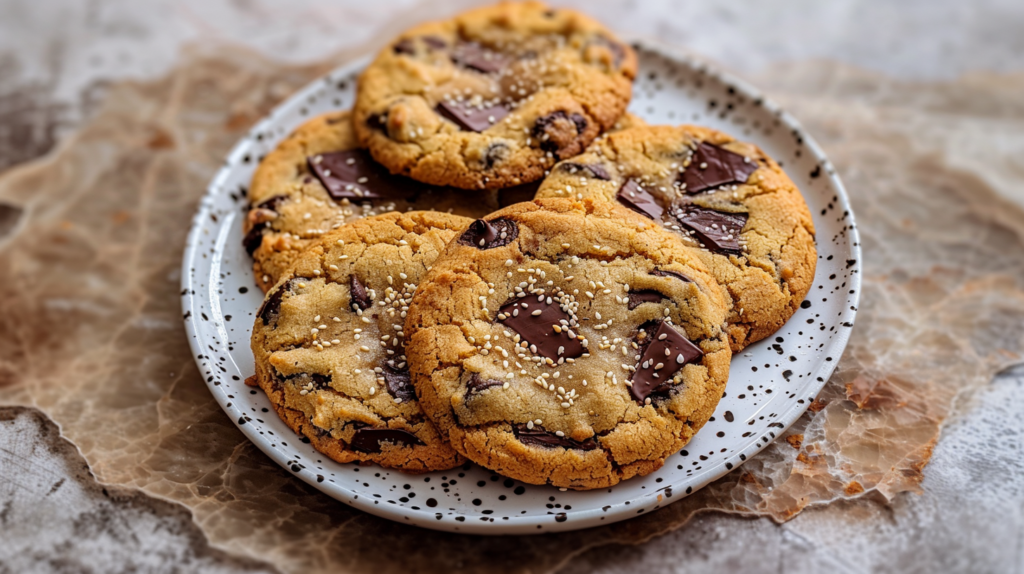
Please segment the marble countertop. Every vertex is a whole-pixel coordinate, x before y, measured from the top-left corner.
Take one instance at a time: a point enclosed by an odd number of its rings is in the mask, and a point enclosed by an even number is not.
[[[545,569],[578,572],[836,571],[841,572],[1016,572],[1024,570],[1024,424],[1024,367],[1003,369],[989,384],[957,395],[925,471],[919,494],[903,493],[890,500],[870,494],[807,508],[786,522],[703,511],[678,528],[629,545],[603,544],[582,551]],[[374,48],[410,23],[456,11],[468,2],[297,0],[286,4],[264,0],[48,1],[0,0],[0,173],[53,153],[97,113],[110,85],[125,80],[151,80],[163,77],[193,48],[236,44],[297,66]],[[642,37],[683,47],[772,91],[772,75],[822,61],[864,70],[868,77],[895,78],[905,90],[929,90],[977,76],[1017,78],[1024,69],[1024,4],[1018,1],[895,3],[871,0],[761,2],[745,0],[723,4],[660,1],[574,2],[628,37]],[[0,572],[66,572],[278,571],[281,564],[211,543],[189,509],[132,488],[99,485],[77,445],[62,437],[57,423],[32,406],[0,407]],[[19,373],[4,369],[14,349],[0,341],[0,405],[5,404],[3,388],[17,386]],[[896,90],[863,105],[885,108],[905,96]],[[14,228],[0,209],[0,245]],[[1008,201],[1024,204],[1024,190],[1008,190]],[[338,571],[359,570],[356,564],[337,564]]]

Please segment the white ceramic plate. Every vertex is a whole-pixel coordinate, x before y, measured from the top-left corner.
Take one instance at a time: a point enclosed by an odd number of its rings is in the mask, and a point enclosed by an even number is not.
[[[612,488],[586,492],[560,491],[553,487],[525,485],[473,465],[425,475],[409,475],[372,466],[335,463],[306,444],[275,415],[263,393],[246,387],[242,381],[255,372],[248,338],[261,298],[251,274],[251,260],[242,247],[242,220],[247,207],[246,190],[258,160],[301,123],[316,114],[352,106],[355,77],[367,61],[345,65],[296,93],[256,126],[232,151],[211,184],[195,217],[184,254],[182,301],[186,326],[197,362],[216,400],[247,437],[275,461],[329,496],[378,516],[434,529],[486,534],[516,534],[571,530],[611,523],[649,512],[683,497],[723,475],[768,445],[804,412],[834,370],[848,339],[858,305],[861,259],[858,236],[845,192],[828,159],[797,122],[747,85],[690,58],[648,45],[637,45],[641,70],[630,109],[651,123],[697,123],[720,129],[755,143],[779,161],[804,194],[816,221],[819,257],[815,282],[805,304],[779,332],[734,357],[726,393],[711,420],[682,451],[670,457],[662,469],[645,477],[628,480]]]

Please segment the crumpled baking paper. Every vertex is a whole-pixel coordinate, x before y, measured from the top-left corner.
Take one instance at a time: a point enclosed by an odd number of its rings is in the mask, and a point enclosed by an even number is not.
[[[1023,76],[977,75],[946,83],[908,83],[828,62],[789,64],[750,78],[803,123],[829,155],[849,190],[862,240],[865,261],[859,319],[838,370],[805,416],[766,451],[700,492],[645,517],[586,531],[534,537],[477,537],[434,532],[382,520],[333,501],[281,469],[250,444],[215,404],[192,361],[182,322],[179,294],[179,264],[189,223],[203,190],[234,142],[278,101],[334,65],[287,67],[239,50],[222,49],[216,54],[192,52],[174,72],[160,81],[114,85],[98,115],[45,159],[5,172],[0,186],[0,403],[35,406],[47,414],[82,452],[99,480],[183,504],[215,547],[272,564],[284,572],[552,571],[586,548],[612,543],[637,544],[683,524],[698,511],[718,510],[787,520],[808,506],[864,496],[884,503],[917,489],[943,424],[955,408],[971,408],[972,392],[1024,353],[1024,106]]]

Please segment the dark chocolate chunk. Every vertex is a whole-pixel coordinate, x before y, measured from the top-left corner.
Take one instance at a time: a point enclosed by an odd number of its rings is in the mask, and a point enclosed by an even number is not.
[[[350,306],[355,306],[362,310],[368,309],[372,303],[369,298],[367,291],[364,286],[354,274],[350,276],[350,291],[351,295],[350,300]]]
[[[382,449],[381,442],[388,442],[398,445],[412,446],[425,444],[420,439],[408,431],[397,429],[364,427],[357,430],[350,443],[351,448],[358,451],[369,453],[380,453]]]
[[[758,167],[755,161],[749,161],[743,156],[711,144],[701,142],[694,153],[688,166],[679,176],[679,180],[685,184],[687,193],[695,194],[710,189],[716,188],[722,185],[734,183],[745,183],[749,177]]]
[[[491,379],[484,379],[474,372],[466,384],[468,393],[475,394],[483,391],[489,388],[504,385],[503,381]]]
[[[401,399],[403,402],[416,399],[415,389],[411,383],[411,376],[407,369],[400,370],[394,369],[389,366],[383,366],[383,373],[386,386],[389,392],[394,398]]]
[[[536,181],[524,184],[499,190],[498,195],[499,206],[503,208],[516,203],[519,203],[533,200],[540,186],[541,180]]]
[[[399,41],[393,45],[393,52],[397,54],[407,54],[411,55],[415,53],[415,48],[412,39],[404,38]]]
[[[248,254],[252,256],[254,253],[261,245],[263,236],[268,227],[266,222],[254,225],[243,237],[242,244]]]
[[[307,158],[309,168],[324,186],[330,196],[335,200],[346,199],[364,200],[373,199],[399,199],[411,197],[422,190],[424,186],[408,178],[392,175],[382,166],[374,161],[366,150],[348,150],[320,154]]]
[[[541,296],[528,296],[514,299],[501,307],[499,313],[505,316],[501,321],[521,335],[531,347],[531,351],[556,362],[560,359],[576,358],[586,352],[578,337],[570,338],[569,331],[574,328],[568,325],[569,316],[560,307],[557,301],[547,302],[551,299]],[[554,325],[559,325],[560,332],[555,332]]]
[[[508,158],[509,152],[509,147],[504,143],[500,142],[496,142],[489,145],[485,153],[485,169],[492,169],[494,165]]]
[[[653,275],[664,277],[674,277],[688,283],[693,282],[689,278],[677,272],[666,270],[656,269],[650,273]]]
[[[483,107],[472,106],[457,102],[442,100],[436,107],[436,111],[441,115],[457,124],[462,129],[477,132],[482,132],[501,120],[509,114],[510,109],[501,103]]]
[[[667,390],[672,386],[669,382],[674,374],[686,364],[696,361],[703,357],[703,352],[680,332],[664,321],[658,321],[656,327],[653,321],[644,325],[645,337],[639,344],[642,350],[640,359],[633,374],[630,392],[634,399],[641,403],[653,392]]]
[[[475,42],[465,42],[457,45],[452,51],[450,56],[453,62],[463,67],[468,68],[487,74],[498,72],[505,68],[510,61],[507,57],[499,53],[487,49]]]
[[[659,221],[662,216],[664,211],[662,207],[652,195],[642,188],[636,180],[630,179],[625,182],[616,195],[617,200],[622,204],[631,209],[654,220]]]
[[[597,441],[593,438],[589,438],[581,442],[573,440],[567,437],[561,437],[538,426],[531,429],[522,424],[513,425],[513,433],[520,442],[527,445],[546,447],[558,447],[588,451],[598,448]]]
[[[257,313],[263,324],[267,325],[276,318],[279,313],[283,298],[286,292],[290,291],[293,285],[297,282],[304,282],[310,280],[302,277],[296,277],[284,284],[280,285],[266,296]]]
[[[12,232],[16,227],[24,211],[22,207],[11,204],[0,202],[0,239],[4,238]]]
[[[628,309],[633,310],[634,309],[643,303],[651,302],[658,303],[667,297],[658,291],[650,289],[643,289],[645,290],[630,291],[628,294]]]
[[[437,36],[430,35],[426,35],[421,38],[424,43],[429,47],[436,50],[447,48],[447,44],[445,40]]]
[[[508,245],[518,237],[518,227],[515,222],[504,218],[500,218],[489,221],[482,219],[475,220],[459,238],[459,242],[464,245],[470,245],[479,249],[484,250]]]
[[[592,177],[601,180],[608,181],[612,178],[604,167],[598,164],[583,164],[572,162],[566,162],[561,164],[561,170],[573,173],[580,171],[586,171],[590,173]]]
[[[577,141],[578,137],[586,130],[588,123],[584,116],[577,114],[569,114],[563,110],[559,110],[537,118],[531,131],[532,137],[538,139],[540,148],[545,151],[551,152],[560,158],[561,152]]]
[[[673,206],[671,214],[680,224],[686,228],[711,252],[740,255],[744,252],[738,240],[749,215],[745,213],[729,213],[702,207],[686,201],[677,201]]]
[[[277,211],[277,208],[283,203],[289,199],[289,196],[285,195],[275,195],[256,205],[255,208],[260,209],[267,209],[273,211]]]

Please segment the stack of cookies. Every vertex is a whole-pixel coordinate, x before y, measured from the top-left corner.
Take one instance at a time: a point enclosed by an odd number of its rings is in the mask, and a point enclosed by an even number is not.
[[[778,330],[799,306],[813,281],[816,258],[812,219],[799,191],[776,163],[755,146],[710,129],[694,126],[650,126],[625,112],[638,66],[634,52],[604,27],[580,13],[529,2],[479,8],[447,21],[416,26],[391,42],[360,76],[355,108],[311,119],[262,160],[252,183],[244,246],[253,257],[256,281],[266,293],[251,335],[257,374],[246,382],[262,388],[283,420],[317,449],[338,462],[365,462],[415,473],[447,469],[468,460],[520,481],[576,489],[600,488],[656,470],[709,420],[725,389],[732,354]]]

